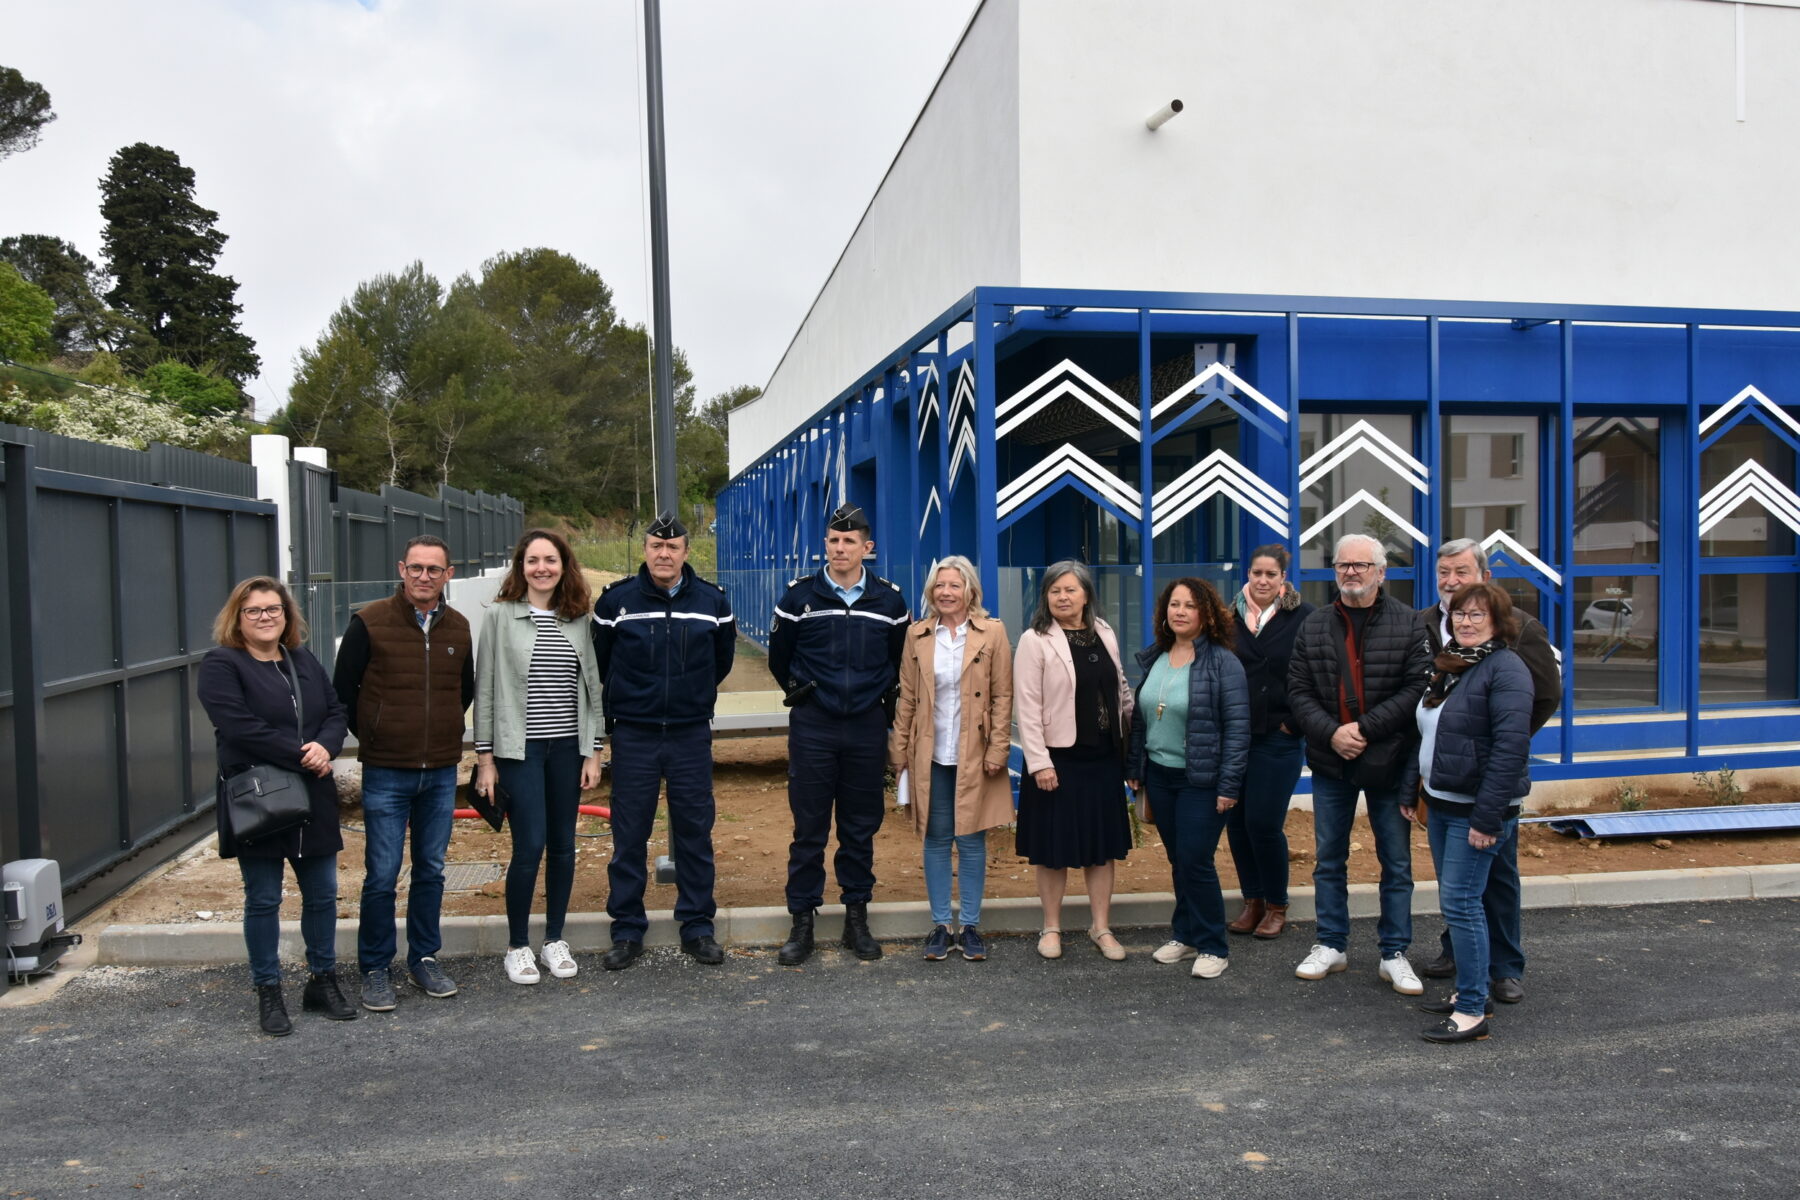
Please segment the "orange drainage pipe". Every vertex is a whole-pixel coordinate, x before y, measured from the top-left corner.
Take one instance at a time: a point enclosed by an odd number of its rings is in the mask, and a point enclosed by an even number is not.
[[[596,816],[610,821],[611,815],[610,808],[606,806],[592,805],[580,805],[579,810],[580,815]],[[453,818],[458,819],[478,819],[480,815],[474,808],[459,809],[453,810]]]

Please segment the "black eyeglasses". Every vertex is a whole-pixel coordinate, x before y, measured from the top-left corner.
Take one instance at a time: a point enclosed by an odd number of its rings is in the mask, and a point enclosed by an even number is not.
[[[406,575],[413,578],[426,577],[436,579],[444,576],[449,571],[449,567],[411,563],[404,563],[401,568]]]
[[[282,604],[276,604],[260,607],[245,607],[240,609],[241,615],[252,620],[272,619],[280,617],[284,614],[286,606]]]
[[[1379,564],[1371,562],[1338,562],[1334,564],[1336,570],[1342,573],[1360,575],[1368,572]]]

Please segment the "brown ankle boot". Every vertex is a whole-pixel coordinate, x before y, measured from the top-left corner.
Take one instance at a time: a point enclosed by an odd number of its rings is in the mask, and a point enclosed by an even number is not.
[[[1264,917],[1265,909],[1264,900],[1258,899],[1245,899],[1243,909],[1237,918],[1227,925],[1227,930],[1233,934],[1250,934]]]
[[[1288,905],[1266,905],[1264,914],[1254,930],[1254,937],[1261,939],[1273,939],[1281,936],[1287,925],[1287,917]]]

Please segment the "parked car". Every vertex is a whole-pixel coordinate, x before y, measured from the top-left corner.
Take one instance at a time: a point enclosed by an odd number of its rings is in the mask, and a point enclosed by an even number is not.
[[[1581,630],[1594,630],[1621,635],[1629,632],[1634,620],[1633,604],[1629,598],[1602,598],[1594,601],[1583,611],[1577,626]]]

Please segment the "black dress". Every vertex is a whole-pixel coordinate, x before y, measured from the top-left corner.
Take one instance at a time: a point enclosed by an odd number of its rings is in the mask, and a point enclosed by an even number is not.
[[[1055,869],[1097,866],[1126,858],[1131,848],[1131,833],[1125,798],[1118,709],[1119,671],[1104,642],[1090,631],[1076,631],[1069,638],[1075,673],[1076,742],[1070,747],[1047,747],[1059,782],[1054,792],[1040,790],[1029,772],[1020,783],[1016,851],[1034,865]]]

